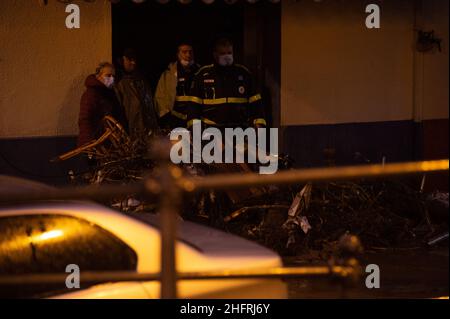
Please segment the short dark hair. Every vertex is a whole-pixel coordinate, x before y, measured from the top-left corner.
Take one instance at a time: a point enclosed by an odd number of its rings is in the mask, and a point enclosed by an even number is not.
[[[124,56],[131,60],[135,60],[136,62],[137,58],[137,53],[135,49],[133,48],[126,48],[123,53],[123,57]]]
[[[189,46],[193,48],[193,46],[191,42],[186,40],[184,41],[182,41],[178,42],[177,48],[177,52],[179,52],[181,46]]]
[[[233,43],[231,39],[226,37],[222,37],[218,39],[217,39],[214,44],[214,51],[215,51],[220,47],[225,47],[229,46],[233,47]]]

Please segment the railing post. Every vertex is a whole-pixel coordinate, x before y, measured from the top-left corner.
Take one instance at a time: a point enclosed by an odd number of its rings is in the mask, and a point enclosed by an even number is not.
[[[182,190],[178,185],[177,180],[182,177],[182,172],[180,168],[171,163],[169,157],[171,144],[164,141],[158,141],[153,146],[153,150],[154,158],[158,160],[157,177],[160,183],[159,185],[151,184],[147,184],[147,191],[154,193],[156,188],[159,188],[160,202],[159,214],[161,226],[161,279],[161,292],[160,297],[163,299],[173,299],[177,298],[177,290],[176,251],[177,225],[178,213],[180,212],[182,201]]]

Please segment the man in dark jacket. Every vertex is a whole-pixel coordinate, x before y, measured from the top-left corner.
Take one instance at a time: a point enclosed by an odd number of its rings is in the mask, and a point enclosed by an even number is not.
[[[186,42],[180,42],[177,49],[177,61],[171,63],[161,76],[156,89],[155,98],[155,104],[160,120],[162,126],[172,129],[179,127],[186,127],[187,113],[187,106],[190,87],[194,75],[200,67],[194,60],[194,51],[192,45]]]
[[[135,138],[147,135],[158,131],[157,115],[153,103],[153,97],[150,85],[139,70],[138,65],[137,53],[133,49],[129,48],[124,51],[120,60],[120,64],[123,70],[123,75],[119,82],[115,86],[115,91],[120,104],[123,108],[128,121],[128,128],[131,136]]]
[[[107,62],[100,63],[95,73],[88,76],[85,81],[86,90],[82,96],[80,105],[79,122],[78,120],[79,127],[78,146],[81,146],[99,137],[102,133],[102,120],[104,116],[111,115],[122,124],[126,129],[126,121],[125,116],[118,102],[113,89],[114,79],[115,73],[114,66]]]
[[[185,98],[189,101],[188,114],[188,126],[189,128],[194,120],[200,120],[206,125],[218,127],[265,127],[266,123],[264,115],[264,110],[260,94],[256,91],[253,77],[250,72],[245,66],[234,63],[233,54],[233,45],[230,39],[222,38],[217,41],[214,48],[214,57],[215,63],[211,65],[205,66],[196,73],[190,89],[190,96]]]

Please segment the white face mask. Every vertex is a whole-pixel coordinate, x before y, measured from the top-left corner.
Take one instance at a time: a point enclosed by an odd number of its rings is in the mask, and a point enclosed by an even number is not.
[[[102,81],[103,84],[108,88],[112,88],[112,87],[114,83],[114,77],[112,76],[110,77],[104,77]]]
[[[223,54],[225,55],[221,55],[218,57],[218,61],[219,65],[224,66],[228,66],[232,65],[234,60],[233,58],[233,54]]]
[[[193,60],[189,61],[181,59],[180,61],[181,65],[185,67],[189,67],[193,65],[194,63],[194,61]]]

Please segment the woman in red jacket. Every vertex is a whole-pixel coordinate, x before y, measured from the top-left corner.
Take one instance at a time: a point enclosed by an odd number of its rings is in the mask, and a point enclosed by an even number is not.
[[[79,127],[78,146],[81,146],[99,137],[102,132],[102,120],[104,116],[111,115],[123,125],[126,127],[126,121],[124,113],[115,95],[113,88],[115,72],[113,65],[107,62],[99,64],[95,74],[88,75],[85,81],[86,90],[81,98],[79,118]]]

